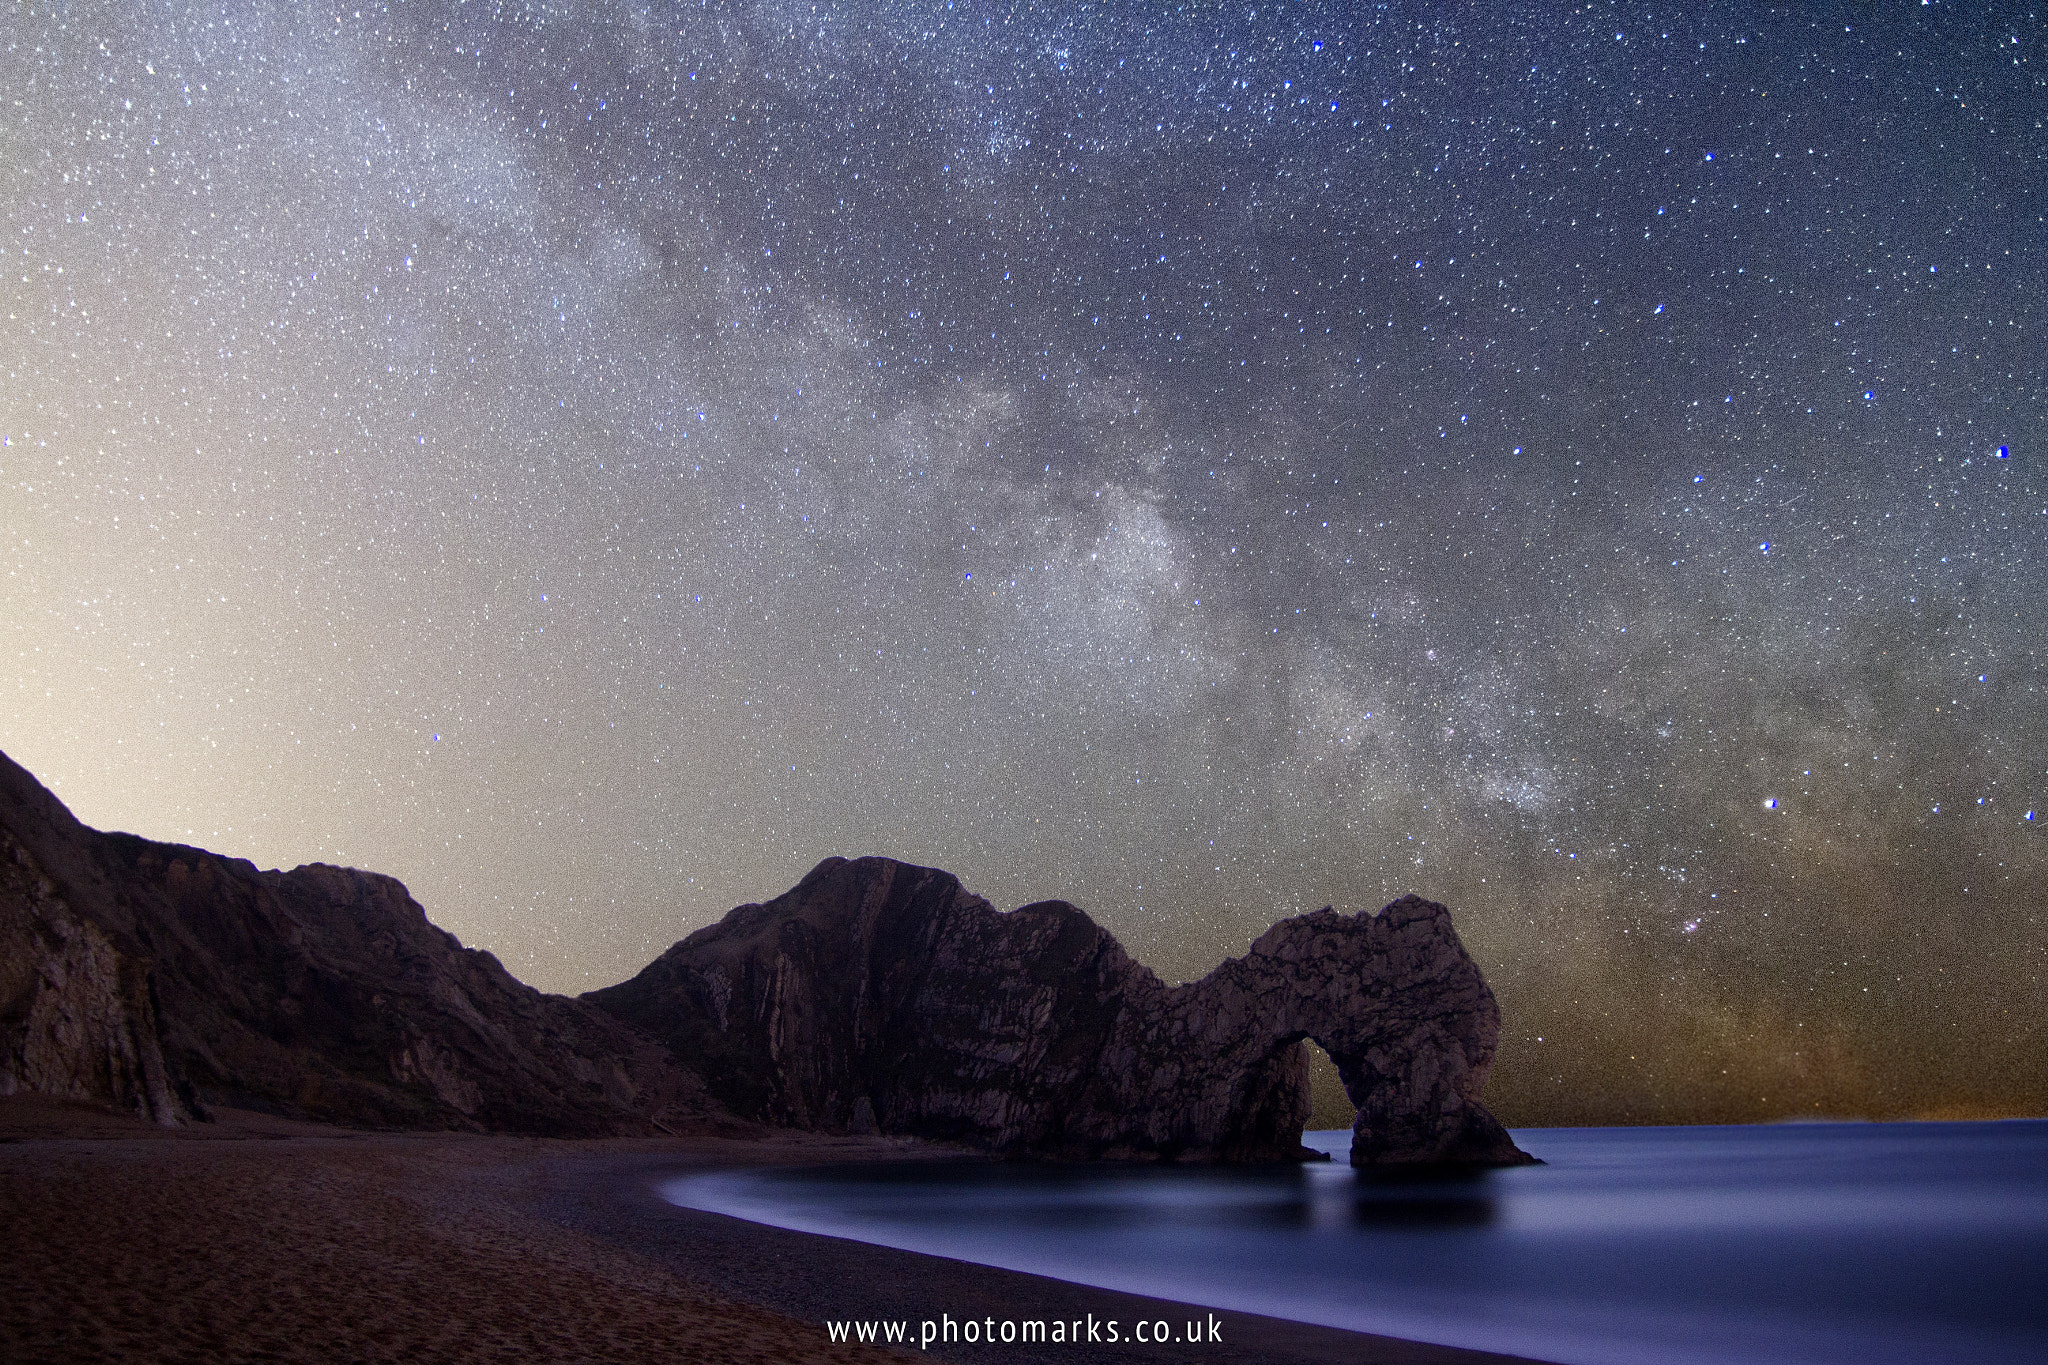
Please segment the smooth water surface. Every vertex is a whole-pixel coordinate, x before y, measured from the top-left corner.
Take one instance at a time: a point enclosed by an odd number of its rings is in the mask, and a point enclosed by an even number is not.
[[[1450,1181],[1388,1182],[1348,1168],[1348,1131],[1306,1135],[1338,1160],[1298,1167],[1228,1168],[911,1163],[723,1173],[676,1180],[663,1188],[671,1202],[741,1218],[1190,1303],[1581,1365],[1789,1362],[2048,1362],[2048,1121],[1521,1130],[1515,1140],[1549,1164]]]

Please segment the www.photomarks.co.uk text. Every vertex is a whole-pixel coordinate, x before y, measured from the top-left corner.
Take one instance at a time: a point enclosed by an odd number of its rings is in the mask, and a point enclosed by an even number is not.
[[[982,1344],[1117,1344],[1197,1345],[1222,1343],[1221,1319],[1210,1313],[1200,1320],[1141,1320],[1134,1322],[1098,1319],[1091,1314],[1072,1320],[953,1319],[946,1314],[914,1324],[907,1320],[841,1320],[825,1322],[828,1339],[834,1343],[932,1346],[955,1343]]]

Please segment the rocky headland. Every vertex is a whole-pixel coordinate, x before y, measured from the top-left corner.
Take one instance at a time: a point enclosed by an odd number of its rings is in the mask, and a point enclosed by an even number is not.
[[[944,872],[880,858],[827,859],[781,898],[740,908],[674,946],[630,981],[572,1000],[519,984],[489,953],[462,948],[391,877],[317,864],[279,873],[199,849],[88,829],[21,767],[0,754],[0,1089],[109,1102],[174,1126],[222,1105],[361,1127],[602,1136],[759,1124],[815,1132],[915,1136],[1039,1159],[1297,1160],[1309,1101],[1303,1039],[1313,1038],[1333,1057],[1358,1112],[1351,1160],[1358,1166],[1495,1165],[1528,1161],[1479,1101],[1499,1030],[1499,1008],[1440,905],[1407,896],[1374,916],[1321,912],[1284,921],[1200,981],[1170,988],[1075,906],[1048,900],[1003,914]]]
[[[828,859],[776,901],[743,907],[674,946],[631,981],[582,997],[654,1036],[699,1069],[712,1093],[735,1113],[776,1125],[830,1131],[873,1131],[964,1143],[1002,1153],[1059,1159],[1297,1160],[1309,1103],[1304,1038],[1314,1038],[1334,1059],[1355,1105],[1353,1165],[1516,1164],[1527,1160],[1479,1100],[1499,1032],[1499,1008],[1440,905],[1409,896],[1373,916],[1320,912],[1283,921],[1200,981],[1170,988],[1074,905],[1048,900],[1002,914],[947,873],[879,858]]]

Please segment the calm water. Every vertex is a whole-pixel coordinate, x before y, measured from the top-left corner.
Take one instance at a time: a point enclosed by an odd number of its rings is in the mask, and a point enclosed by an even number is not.
[[[2048,1361],[2048,1120],[1992,1123],[1520,1130],[1516,1141],[1549,1164],[1453,1182],[1394,1184],[1357,1177],[1346,1164],[1347,1131],[1306,1135],[1338,1162],[1278,1170],[917,1164],[728,1173],[677,1180],[663,1191],[674,1203],[742,1218],[1192,1303],[1582,1365],[1732,1362],[2030,1362]]]

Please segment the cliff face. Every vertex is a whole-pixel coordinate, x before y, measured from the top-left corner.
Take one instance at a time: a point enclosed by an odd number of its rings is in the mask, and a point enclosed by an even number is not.
[[[1297,1156],[1308,1103],[1303,1037],[1315,1038],[1335,1059],[1359,1113],[1352,1156],[1354,1165],[1512,1164],[1527,1160],[1478,1100],[1499,1031],[1498,1007],[1440,906],[1410,897],[1373,916],[1311,915],[1283,922],[1200,982],[1169,988],[1075,907],[1055,900],[1000,914],[945,873],[878,858],[833,859],[773,903],[745,906],[676,945],[631,981],[583,997],[666,1042],[734,1112],[778,1125],[949,1138],[1004,1152],[1066,1158],[1283,1159]]]
[[[713,1112],[701,1081],[652,1041],[587,1003],[542,994],[514,980],[490,954],[461,948],[391,877],[322,865],[272,873],[201,850],[88,829],[20,767],[0,754],[0,1094],[20,1088],[116,1103],[173,1124],[219,1102],[366,1126],[482,1129],[569,1135],[654,1132],[659,1121]]]
[[[160,1043],[148,962],[122,952],[99,926],[74,914],[33,859],[5,829],[0,829],[0,1095],[20,1088],[61,1097],[105,1100],[171,1127],[192,1115],[191,1097],[176,1094]]]
[[[321,864],[273,873],[207,851],[86,829],[26,772],[0,754],[0,1095],[19,1089],[113,1102],[171,1125],[226,1103],[357,1125],[590,1135],[637,1133],[726,1113],[792,1128],[912,1135],[1041,1157],[1260,1160],[1296,1158],[1308,1104],[1304,1037],[1329,1051],[1356,1106],[1354,1165],[1503,1164],[1526,1160],[1478,1100],[1499,1031],[1498,1007],[1441,906],[1409,897],[1370,917],[1323,912],[1282,922],[1201,981],[1169,988],[1075,906],[1048,900],[1002,915],[947,874],[879,858],[827,860],[775,902],[744,906],[678,944],[629,982],[574,1000],[540,994],[432,925],[397,880]]]

